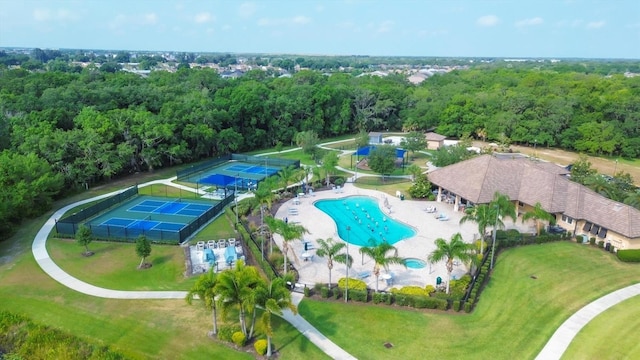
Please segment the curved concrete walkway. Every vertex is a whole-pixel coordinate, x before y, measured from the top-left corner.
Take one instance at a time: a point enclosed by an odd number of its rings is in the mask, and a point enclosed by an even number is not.
[[[53,213],[38,232],[32,244],[32,252],[36,261],[45,273],[63,285],[78,292],[92,296],[115,299],[184,299],[186,291],[125,291],[100,288],[72,277],[58,266],[50,257],[46,248],[47,237],[53,229],[57,220],[74,207],[111,196],[124,191],[119,190],[67,205]],[[556,331],[535,360],[551,360],[560,359],[576,335],[585,325],[602,312],[617,304],[634,296],[640,295],[640,283],[616,291],[592,302],[581,309],[564,322]],[[285,310],[283,317],[313,343],[329,356],[334,359],[345,359],[350,360],[355,358],[324,336],[301,316]],[[152,181],[137,186],[143,187],[155,184],[163,184],[179,188],[188,191],[197,192],[193,188],[173,183],[174,178]],[[302,294],[292,293],[293,301],[296,305],[303,299]],[[352,170],[340,169],[354,174]]]
[[[119,299],[184,299],[187,293],[186,291],[128,291],[114,290],[97,287],[73,277],[58,266],[50,257],[46,247],[47,238],[55,226],[57,219],[61,218],[66,212],[75,207],[83,204],[102,199],[119,193],[124,190],[120,190],[76,202],[68,205],[54,212],[35,236],[32,246],[32,252],[36,261],[43,271],[59,283],[73,290],[87,295],[104,298]],[[299,331],[326,354],[334,359],[345,359],[350,360],[355,358],[324,336],[303,318],[288,311],[283,314],[283,318],[293,325]],[[137,186],[142,187],[154,184],[162,184],[180,188],[184,190],[195,192],[195,189],[178,184],[173,183],[174,178],[152,181]],[[293,302],[297,305],[302,299],[302,295],[293,293]]]
[[[536,358],[536,360],[551,360],[560,359],[578,332],[592,320],[606,310],[632,297],[640,295],[640,283],[615,291],[596,300],[585,306],[570,317],[557,329],[545,346]]]

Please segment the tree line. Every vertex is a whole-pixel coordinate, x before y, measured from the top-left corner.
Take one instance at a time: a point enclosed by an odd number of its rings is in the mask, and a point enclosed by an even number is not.
[[[470,136],[484,140],[553,146],[584,152],[635,157],[640,156],[640,102],[640,78],[490,66],[433,76],[417,86],[410,84],[403,75],[391,74],[385,77],[338,74],[328,75],[306,69],[288,77],[271,77],[259,70],[250,71],[238,79],[223,79],[214,70],[182,68],[174,73],[161,71],[153,72],[146,78],[123,72],[112,72],[90,65],[78,72],[46,71],[0,68],[0,189],[0,234],[12,224],[47,209],[52,198],[70,189],[75,189],[123,175],[235,152],[294,145],[299,132],[313,132],[322,138],[373,131],[399,130],[412,131],[434,130],[451,137]]]

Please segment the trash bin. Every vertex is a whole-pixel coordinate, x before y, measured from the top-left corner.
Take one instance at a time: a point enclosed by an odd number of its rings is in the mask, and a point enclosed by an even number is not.
[[[436,285],[441,285],[442,283],[442,279],[439,275],[436,279]]]
[[[610,251],[611,247],[611,244],[610,243],[606,243],[605,245],[605,249],[606,251]]]
[[[401,194],[400,197],[401,200],[404,200],[405,199],[404,194]]]

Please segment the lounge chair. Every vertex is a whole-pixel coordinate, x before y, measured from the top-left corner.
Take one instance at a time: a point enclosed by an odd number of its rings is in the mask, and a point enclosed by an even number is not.
[[[362,271],[357,274],[357,277],[360,279],[364,279],[369,277],[370,275],[371,277],[371,271]]]
[[[226,248],[226,240],[224,239],[219,239],[218,242],[218,247],[219,249]]]
[[[207,243],[207,247],[210,249],[214,249],[217,248],[217,245],[215,240],[209,240]]]
[[[228,246],[231,247],[235,247],[236,243],[236,239],[234,238],[229,238],[228,241]]]

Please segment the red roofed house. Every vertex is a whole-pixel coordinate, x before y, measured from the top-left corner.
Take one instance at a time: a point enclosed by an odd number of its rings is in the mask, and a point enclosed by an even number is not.
[[[557,224],[578,236],[582,234],[602,240],[618,249],[640,249],[640,210],[609,199],[567,178],[568,170],[555,164],[521,157],[484,155],[429,172],[429,180],[438,187],[438,201],[443,200],[445,190],[449,195],[450,202],[454,204],[454,209],[458,210],[463,203],[479,204],[490,203],[496,191],[508,196],[517,206],[519,216],[533,208],[538,201],[546,211],[556,216]]]

